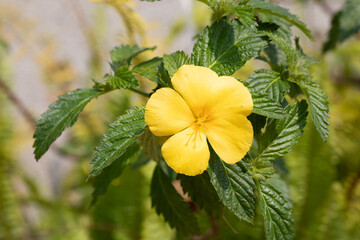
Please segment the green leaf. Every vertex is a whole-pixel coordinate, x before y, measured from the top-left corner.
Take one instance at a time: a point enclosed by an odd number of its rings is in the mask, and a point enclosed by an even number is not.
[[[279,103],[272,99],[266,94],[268,93],[263,93],[259,92],[254,89],[247,86],[251,94],[253,102],[253,113],[260,115],[265,116],[272,118],[279,119],[283,118],[287,115],[285,111]]]
[[[34,152],[36,160],[39,160],[44,153],[48,150],[50,146],[62,133],[65,129],[72,126],[76,122],[78,117],[80,113],[89,101],[105,92],[104,91],[93,89],[78,89],[74,91],[68,92],[64,95],[60,96],[58,100],[50,105],[48,110],[42,114],[41,118],[36,124],[37,128],[34,134],[35,141],[33,147],[35,148]]]
[[[116,68],[113,75],[105,75],[104,79],[106,83],[108,83],[113,89],[130,88],[135,88],[140,87],[136,78],[129,69],[127,65],[121,65],[117,67]]]
[[[159,73],[161,66],[163,63],[163,59],[161,58],[156,57],[154,58],[149,60],[141,63],[135,66],[132,70],[132,71],[141,75],[152,81],[157,83],[161,83],[160,79],[160,75]]]
[[[139,54],[145,51],[149,50],[153,50],[157,47],[145,48],[141,48],[136,45],[132,46],[128,45],[121,45],[121,46],[113,48],[110,52],[111,59],[113,63],[121,63],[125,61],[127,64],[128,65],[130,64],[131,60]]]
[[[277,4],[276,3],[254,0],[256,1],[248,1],[247,5],[253,8],[256,13],[260,13],[272,15],[283,19],[299,28],[299,29],[311,39],[313,40],[313,38],[310,31],[303,22],[298,19],[298,16],[291,14],[288,9],[283,8]]]
[[[175,227],[178,231],[184,234],[189,235],[195,235],[199,233],[199,227],[197,221],[188,204],[184,200],[177,192],[172,184],[170,179],[165,175],[160,166],[157,166],[154,171],[154,172],[151,184],[151,192],[152,206],[155,207],[157,213],[163,215],[165,219],[170,225],[173,229]]]
[[[128,110],[126,114],[119,117],[114,123],[110,124],[110,128],[108,130],[103,136],[103,138],[99,146],[94,149],[97,151],[91,162],[94,165],[88,177],[92,177],[97,175],[105,168],[121,157],[126,151],[128,147],[129,147],[134,143],[138,136],[142,134],[146,126],[144,119],[144,107],[134,107],[132,110]]]
[[[282,18],[272,15],[261,13],[257,13],[258,18],[263,22],[265,23],[266,22],[275,24],[279,27],[276,31],[279,35],[290,42],[291,40],[292,33],[291,28],[292,24]]]
[[[167,56],[166,53],[163,57],[164,65],[165,68],[168,72],[171,78],[174,75],[181,66],[189,63],[189,58],[184,51],[178,51]]]
[[[228,22],[222,20],[216,22],[210,27],[206,27],[204,31],[201,34],[194,46],[192,55],[191,56],[191,64],[208,67],[216,72],[220,75],[231,75],[249,60],[254,57],[258,56],[268,43],[260,38],[261,34],[252,31],[247,29],[235,20]]]
[[[248,6],[244,5],[235,5],[230,3],[224,2],[223,6],[226,10],[234,13],[241,23],[243,25],[247,28],[252,30],[253,31],[257,31],[257,28],[258,24],[256,21],[256,16],[252,8]]]
[[[267,96],[271,99],[275,100],[277,103],[281,103],[281,102],[284,98],[285,93],[287,93],[290,89],[288,82],[282,80],[280,73],[271,70],[263,69],[259,69],[261,70],[257,70],[252,74],[250,75],[246,81],[248,83],[248,87],[254,89],[255,89],[260,92],[267,93]]]
[[[100,174],[94,177],[93,182],[94,190],[92,194],[92,200],[91,205],[94,205],[99,197],[104,194],[105,194],[109,185],[112,181],[120,176],[127,165],[129,165],[132,161],[138,154],[140,149],[138,145],[136,143],[132,143],[134,144],[127,148],[125,152],[110,165],[103,169]]]
[[[152,133],[147,126],[145,129],[145,130],[142,135],[139,136],[139,142],[140,142],[144,152],[152,159],[157,162],[162,158],[160,146],[158,143],[158,140],[156,136],[152,134]]]
[[[237,217],[246,221],[252,223],[255,213],[255,198],[254,193],[255,185],[252,178],[249,174],[243,172],[241,166],[238,164],[228,164],[222,161],[216,154],[212,149],[209,163],[208,172],[212,183],[220,199],[226,207],[234,213]]]
[[[324,90],[321,89],[318,83],[311,81],[300,81],[299,84],[305,95],[309,103],[310,107],[310,111],[312,120],[324,142],[326,142],[328,137],[329,125],[329,105],[328,98]]]
[[[292,106],[287,106],[286,110],[289,117],[283,118],[279,120],[274,121],[270,123],[266,131],[263,135],[257,137],[258,144],[257,155],[255,159],[252,161],[255,165],[259,163],[259,164],[265,161],[272,161],[283,156],[291,150],[293,146],[297,143],[303,132],[303,129],[306,124],[307,110],[307,105],[306,101],[299,102],[301,103],[296,103]]]
[[[332,22],[332,26],[329,32],[328,40],[325,44],[323,50],[325,52],[335,47],[337,43],[340,43],[359,32],[360,28],[360,23],[357,19],[359,18],[360,14],[360,0],[347,0],[343,9],[333,16]]]
[[[204,208],[210,215],[220,216],[221,206],[222,205],[216,191],[215,190],[210,181],[210,178],[207,172],[204,172],[203,174],[195,176],[189,176],[178,174],[178,179],[180,179],[182,188],[184,192],[188,194],[191,199],[196,203],[197,203],[200,208]]]
[[[260,206],[261,211],[263,215],[264,219],[265,235],[267,240],[292,240],[294,236],[294,222],[291,211],[291,208],[288,202],[278,190],[269,184],[256,180],[256,185]]]

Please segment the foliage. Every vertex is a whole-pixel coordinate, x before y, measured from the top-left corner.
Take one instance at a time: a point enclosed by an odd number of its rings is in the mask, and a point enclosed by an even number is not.
[[[91,195],[89,188],[80,184],[85,181],[88,168],[81,166],[74,173],[79,184],[70,185],[69,190],[82,189],[82,199],[64,208],[63,198],[51,203],[33,190],[35,202],[47,209],[49,222],[61,225],[62,221],[66,221],[65,228],[85,214],[88,202],[92,205],[91,214],[77,230],[64,237],[71,238],[89,230],[92,239],[137,239],[155,235],[152,230],[161,228],[163,235],[157,239],[205,236],[209,232],[221,240],[234,234],[226,225],[239,233],[238,239],[357,239],[359,232],[356,226],[360,223],[358,215],[360,207],[356,199],[360,194],[358,154],[357,144],[350,144],[359,140],[353,135],[349,144],[340,142],[358,129],[342,133],[345,122],[329,120],[329,103],[333,99],[351,98],[343,105],[357,107],[347,89],[340,95],[332,94],[339,88],[327,89],[330,99],[320,86],[328,83],[312,81],[312,72],[320,70],[313,66],[314,59],[306,55],[300,47],[298,38],[293,43],[291,26],[295,26],[311,39],[311,33],[299,18],[278,4],[268,1],[252,0],[236,0],[230,1],[200,0],[214,11],[213,22],[197,35],[191,54],[180,51],[153,58],[141,58],[143,53],[156,47],[139,47],[133,35],[130,45],[119,45],[110,52],[110,71],[100,80],[94,80],[93,88],[73,90],[59,97],[39,119],[34,136],[35,159],[40,159],[63,132],[78,121],[80,125],[88,125],[89,139],[78,141],[76,133],[71,132],[65,149],[59,149],[65,153],[71,149],[79,155],[85,166],[99,137],[87,117],[91,104],[85,109],[89,102],[101,95],[121,94],[127,98],[126,91],[137,93],[146,98],[159,88],[172,87],[171,78],[182,64],[191,64],[209,67],[220,75],[231,75],[244,69],[246,64],[255,59],[264,61],[268,66],[252,72],[243,83],[250,91],[254,104],[253,113],[248,117],[254,128],[254,141],[248,154],[237,164],[225,164],[212,150],[208,169],[204,174],[193,177],[177,174],[168,167],[162,158],[160,148],[165,139],[152,135],[145,123],[143,106],[130,107],[128,102],[120,104],[117,98],[113,104],[105,96],[100,108],[90,114],[97,116],[111,112],[117,119],[109,117],[110,127],[104,134],[91,162],[92,168],[87,178],[93,185],[92,201],[87,198]],[[358,23],[353,20],[358,11],[358,0],[348,0],[343,9],[334,16],[328,42],[324,46],[324,51],[334,54],[336,45],[358,32]],[[122,16],[126,16],[126,9],[121,0],[103,0],[117,9]],[[353,120],[352,125],[356,126],[357,118],[335,109],[335,113]],[[151,93],[144,90],[147,79],[157,86]],[[160,224],[157,215],[161,216],[176,232]],[[145,207],[147,194],[151,197],[153,211]],[[0,211],[7,220],[9,215],[3,211],[2,200],[0,196]],[[1,178],[3,188],[1,194],[8,189],[9,184]],[[328,139],[329,127],[335,130],[334,137]],[[49,217],[58,210],[63,213],[56,217]],[[126,21],[128,27],[135,27],[131,21]],[[9,229],[14,227],[10,218]],[[92,225],[87,229],[88,220]],[[113,108],[106,109],[111,103]]]

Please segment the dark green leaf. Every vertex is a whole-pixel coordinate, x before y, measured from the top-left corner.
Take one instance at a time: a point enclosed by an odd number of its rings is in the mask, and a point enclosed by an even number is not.
[[[207,170],[210,176],[211,181],[220,199],[226,207],[234,213],[237,217],[246,221],[252,223],[255,213],[255,198],[254,193],[255,185],[251,176],[243,172],[241,167],[237,164],[227,164],[220,159],[212,149],[208,168]]]
[[[219,217],[221,208],[222,205],[218,196],[213,186],[211,185],[210,178],[207,172],[204,172],[203,174],[195,176],[189,176],[178,174],[178,177],[181,181],[181,185],[184,193],[187,193],[194,202],[197,203],[200,208],[204,208],[209,214],[214,215]]]
[[[325,143],[327,140],[329,128],[329,104],[327,95],[325,93],[316,82],[310,81],[300,81],[299,84],[305,95],[309,103],[311,112],[310,110],[312,120],[316,128]]]
[[[246,81],[248,83],[248,87],[254,89],[258,90],[256,91],[267,93],[267,94],[269,98],[274,100],[278,103],[279,103],[283,100],[285,93],[287,93],[290,89],[288,82],[282,80],[280,74],[280,73],[270,70],[264,69],[260,69],[251,74]]]
[[[105,194],[110,183],[116,178],[120,176],[124,169],[133,159],[135,157],[138,155],[140,149],[138,145],[135,143],[134,144],[127,148],[125,152],[110,165],[103,169],[100,174],[94,177],[93,182],[94,190],[92,194],[93,199],[92,200],[91,205],[95,204],[99,196]]]
[[[274,121],[270,124],[265,133],[257,138],[258,144],[258,148],[257,152],[258,154],[253,162],[256,164],[266,161],[272,161],[278,158],[283,156],[291,150],[292,148],[298,141],[303,132],[303,129],[306,123],[306,118],[308,113],[307,110],[308,105],[307,105],[306,101],[302,101],[302,102],[294,104],[293,106],[287,106],[286,110],[289,117],[283,118],[279,120]]]
[[[262,22],[267,22],[275,24],[279,27],[276,31],[279,35],[290,42],[291,41],[290,39],[292,35],[292,33],[291,28],[292,24],[282,18],[278,17],[274,15],[267,14],[261,13],[257,13],[258,17],[261,21]]]
[[[33,147],[35,147],[34,155],[38,161],[44,153],[48,150],[50,146],[62,133],[65,129],[72,126],[76,121],[80,113],[89,101],[90,101],[103,93],[103,91],[94,89],[79,89],[66,93],[65,95],[59,96],[59,100],[51,104],[46,112],[42,114],[41,118],[36,124],[37,128],[34,134],[35,141]]]
[[[153,50],[157,47],[145,48],[141,48],[136,45],[132,46],[128,45],[121,45],[121,46],[113,48],[110,53],[111,59],[113,63],[120,63],[124,61],[129,65],[132,59],[133,58],[137,56],[139,54],[145,51],[149,50]]]
[[[163,57],[164,65],[165,68],[168,72],[171,78],[174,75],[181,66],[189,63],[189,58],[184,51],[178,51],[167,56],[166,53]]]
[[[264,219],[265,235],[267,240],[292,240],[294,236],[294,227],[293,229],[294,221],[291,212],[291,208],[288,202],[278,190],[269,184],[256,180],[256,186],[259,199],[260,206]]]
[[[119,117],[114,123],[110,124],[110,128],[108,130],[103,136],[103,138],[100,144],[96,149],[96,153],[91,163],[93,166],[89,177],[96,176],[105,168],[121,157],[126,151],[128,147],[129,147],[134,143],[138,136],[142,134],[146,126],[144,119],[144,107],[134,107],[133,109],[129,110],[126,114]]]
[[[311,32],[306,26],[303,22],[298,19],[298,16],[291,14],[288,10],[288,9],[283,8],[277,4],[276,3],[260,1],[258,0],[249,1],[247,5],[253,8],[256,13],[260,13],[272,15],[283,19],[295,26],[297,27],[311,39],[313,39]]]
[[[271,118],[280,119],[288,115],[286,113],[285,111],[280,104],[280,103],[276,102],[276,100],[269,98],[268,94],[259,92],[249,87],[248,88],[251,93],[252,98],[253,102],[253,113],[260,115],[269,117]]]
[[[115,89],[128,88],[135,88],[140,87],[136,78],[129,69],[128,66],[124,65],[120,65],[114,70],[114,74],[112,75],[105,75],[104,79],[105,83],[108,83],[111,87]]]
[[[199,233],[199,227],[197,221],[188,204],[184,200],[177,192],[173,186],[170,179],[165,175],[161,169],[161,167],[157,166],[154,172],[151,184],[151,192],[152,206],[155,207],[157,213],[163,215],[165,219],[170,225],[173,229],[175,227],[178,231],[184,234],[189,235],[194,235]]]
[[[325,52],[335,47],[337,43],[341,43],[350,37],[359,32],[360,28],[360,21],[358,20],[360,15],[360,0],[347,0],[343,9],[339,12],[333,16],[332,26],[329,32],[328,41],[325,43],[323,51]]]
[[[239,5],[231,4],[225,2],[225,6],[224,4],[225,9],[229,11],[234,13],[237,18],[238,18],[242,25],[246,26],[245,27],[254,31],[257,31],[258,22],[257,24],[256,20],[256,16],[252,8],[248,6],[243,5]]]
[[[211,27],[206,27],[204,31],[203,31],[195,44],[191,58],[191,64],[208,67],[216,72],[220,75],[231,75],[242,66],[250,59],[259,55],[266,46],[266,42],[259,37],[262,35],[247,29],[235,20],[228,22],[223,20],[215,22]]]

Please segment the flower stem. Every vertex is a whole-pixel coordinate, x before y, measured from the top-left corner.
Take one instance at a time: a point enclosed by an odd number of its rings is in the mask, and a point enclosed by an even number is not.
[[[149,98],[150,97],[150,93],[147,93],[137,89],[133,88],[129,88],[129,90],[130,90],[137,93],[141,95]]]

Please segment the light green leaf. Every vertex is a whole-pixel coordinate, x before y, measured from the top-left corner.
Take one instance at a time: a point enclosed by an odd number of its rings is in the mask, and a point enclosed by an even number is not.
[[[235,20],[228,22],[222,20],[216,22],[210,27],[206,27],[205,29],[201,34],[194,46],[192,55],[191,56],[191,64],[208,67],[216,72],[220,75],[231,75],[249,60],[254,57],[258,56],[268,43],[260,38],[261,34],[252,31],[247,29]]]
[[[141,75],[154,82],[158,83],[162,82],[160,80],[160,76],[159,72],[161,67],[163,64],[163,59],[161,58],[156,57],[154,58],[149,60],[141,63],[135,66],[132,70],[132,71]]]
[[[212,149],[209,164],[209,166],[207,170],[210,176],[211,181],[220,199],[226,207],[230,210],[239,218],[248,222],[252,223],[255,213],[255,198],[254,193],[255,185],[252,178],[249,174],[243,172],[239,164],[228,164],[222,161],[216,154]]]
[[[189,235],[195,235],[199,233],[199,227],[197,221],[188,204],[184,200],[177,192],[171,182],[171,181],[162,170],[160,166],[156,166],[151,183],[151,192],[152,206],[155,207],[157,213],[163,215],[165,219],[170,225],[173,229],[175,227],[178,231],[184,234]]]
[[[263,215],[264,219],[265,235],[267,240],[292,240],[294,236],[294,227],[293,229],[294,222],[291,211],[291,208],[288,202],[278,190],[269,184],[255,180],[260,206],[261,211]]]
[[[359,19],[360,13],[360,0],[347,0],[343,9],[333,16],[332,26],[329,32],[328,40],[325,44],[323,50],[325,52],[335,47],[338,42],[339,44],[360,31],[360,21],[354,19]]]
[[[111,59],[113,63],[121,63],[125,61],[127,64],[128,65],[130,64],[131,60],[139,54],[145,51],[149,50],[153,50],[157,47],[145,48],[141,48],[136,45],[132,46],[128,45],[121,45],[121,46],[113,48],[110,52]]]
[[[224,2],[223,6],[226,10],[234,13],[241,23],[243,25],[247,28],[252,30],[253,31],[257,31],[257,28],[258,24],[256,21],[256,16],[252,8],[248,6],[244,5],[236,5],[232,3]]]
[[[259,163],[260,164],[265,161],[272,161],[283,156],[291,150],[292,148],[298,141],[303,132],[303,129],[306,124],[307,110],[308,105],[305,100],[299,103],[296,103],[292,106],[287,106],[286,111],[289,116],[285,118],[271,122],[268,127],[265,133],[257,137],[258,146],[256,158],[252,161],[255,165]]]
[[[204,172],[203,174],[195,176],[189,176],[178,174],[178,179],[180,179],[182,188],[185,194],[186,192],[194,202],[197,203],[200,208],[204,208],[210,215],[214,215],[219,217],[222,209],[222,205],[216,191],[215,190],[210,181],[210,178],[207,172]]]
[[[284,98],[285,93],[287,93],[290,89],[288,82],[282,80],[280,74],[280,73],[271,70],[263,69],[259,69],[261,70],[257,70],[252,74],[250,75],[246,81],[246,84],[247,82],[249,88],[254,89],[255,89],[260,92],[267,93],[267,96],[271,99],[275,100],[277,103],[281,103],[281,102]]]
[[[292,24],[282,18],[278,17],[274,15],[266,14],[258,12],[257,15],[261,22],[266,23],[266,22],[275,24],[279,27],[276,31],[279,35],[290,42],[291,40],[292,33],[291,28]]]
[[[300,81],[299,84],[305,95],[309,103],[310,107],[310,111],[312,120],[324,142],[326,142],[328,137],[329,125],[329,105],[328,98],[324,90],[321,89],[318,83],[311,81]]]
[[[279,119],[283,118],[287,116],[286,112],[279,103],[272,99],[266,94],[268,93],[263,93],[259,92],[254,89],[247,86],[251,94],[253,102],[253,113],[260,115],[265,116],[272,118]]]
[[[145,130],[142,135],[139,136],[139,141],[142,147],[143,147],[143,151],[152,159],[157,162],[161,159],[162,156],[160,146],[158,142],[158,140],[156,136],[152,134],[152,133],[147,126],[145,129]]]
[[[129,110],[126,114],[119,117],[114,123],[110,124],[110,128],[108,130],[103,136],[103,138],[99,146],[94,149],[97,151],[91,162],[94,165],[88,177],[92,177],[97,175],[105,168],[121,157],[126,151],[128,147],[129,147],[134,143],[138,136],[142,134],[146,126],[144,119],[144,107],[134,107],[133,109]]]
[[[68,92],[64,95],[60,96],[58,100],[50,105],[48,110],[42,114],[41,118],[36,124],[37,128],[34,134],[35,141],[33,147],[35,148],[34,152],[36,160],[39,160],[44,153],[48,150],[50,146],[62,133],[65,129],[72,126],[76,122],[79,115],[88,102],[105,92],[100,90],[94,89],[78,89],[74,91]]]
[[[127,165],[129,165],[133,160],[133,159],[137,157],[140,151],[139,147],[136,143],[132,143],[134,144],[127,148],[125,152],[110,165],[103,169],[99,175],[95,176],[93,180],[93,184],[94,190],[92,194],[92,200],[91,205],[94,205],[99,197],[104,194],[105,194],[109,185],[112,181],[120,176]]]
[[[104,79],[105,83],[108,83],[111,87],[115,89],[128,88],[135,88],[140,87],[136,78],[129,69],[127,65],[121,65],[117,67],[116,68],[113,75],[105,75]]]
[[[189,58],[184,51],[178,51],[167,56],[166,53],[163,57],[164,65],[165,68],[168,72],[171,78],[174,75],[181,66],[189,63]]]
[[[247,5],[253,8],[256,13],[260,13],[272,15],[276,16],[285,20],[299,28],[299,29],[311,39],[313,40],[313,38],[310,31],[303,22],[298,19],[298,16],[291,14],[288,10],[288,9],[283,8],[277,4],[276,3],[260,1],[258,0],[248,1]]]

